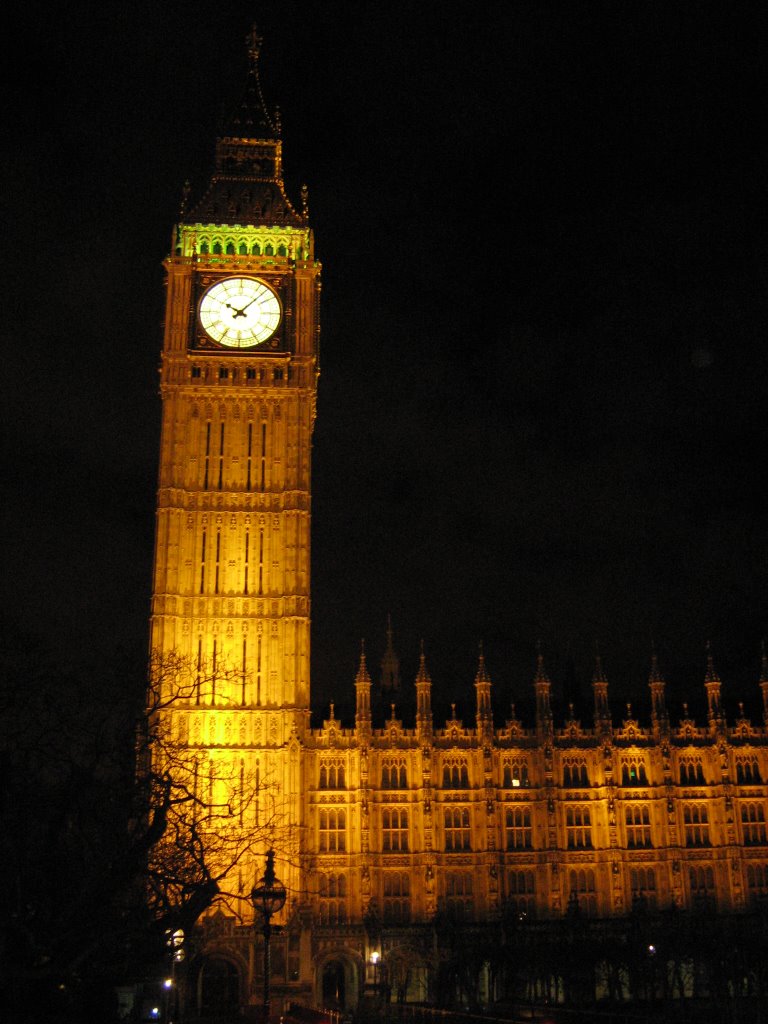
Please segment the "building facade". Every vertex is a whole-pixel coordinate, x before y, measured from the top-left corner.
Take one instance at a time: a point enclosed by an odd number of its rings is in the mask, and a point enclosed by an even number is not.
[[[310,461],[318,376],[320,265],[316,259],[305,191],[295,207],[285,193],[279,120],[264,105],[258,67],[260,38],[249,37],[250,67],[246,94],[219,134],[213,178],[200,199],[185,198],[166,265],[167,297],[161,379],[163,409],[151,632],[156,715],[199,804],[223,807],[219,828],[233,834],[236,848],[220,900],[201,921],[186,963],[189,1011],[259,1004],[262,981],[261,935],[248,897],[271,848],[288,897],[272,941],[272,989],[277,1009],[289,1001],[353,1008],[386,978],[388,991],[416,1001],[430,997],[430,931],[441,914],[460,922],[485,922],[510,913],[524,919],[554,920],[577,909],[586,916],[615,918],[638,906],[709,907],[736,913],[768,895],[768,667],[762,662],[763,724],[723,719],[720,681],[710,656],[705,676],[707,723],[669,721],[663,680],[654,659],[650,670],[651,721],[642,725],[630,712],[616,725],[608,705],[608,683],[597,658],[591,721],[553,721],[550,681],[540,655],[534,673],[535,721],[494,723],[491,680],[481,653],[475,680],[475,721],[433,721],[430,676],[423,652],[416,680],[414,721],[372,721],[372,683],[363,654],[355,681],[356,720],[346,726],[331,712],[320,728],[310,728]],[[380,691],[391,698],[401,686],[390,626]]]

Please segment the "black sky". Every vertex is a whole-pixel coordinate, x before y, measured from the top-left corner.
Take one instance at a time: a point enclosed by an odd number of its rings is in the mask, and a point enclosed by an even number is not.
[[[348,705],[362,636],[375,675],[390,612],[407,690],[424,640],[439,710],[453,698],[469,716],[478,642],[483,641],[498,710],[527,704],[537,640],[541,640],[560,704],[588,690],[595,641],[599,641],[617,717],[627,699],[645,717],[648,661],[654,641],[674,699],[699,701],[706,640],[711,640],[730,715],[739,699],[754,703],[766,614],[766,253],[764,59],[759,5],[671,3],[346,3],[139,3],[26,6],[7,51],[16,55],[3,132],[4,340],[4,617],[13,642],[45,643],[57,658],[99,665],[118,648],[144,655],[149,599],[159,421],[157,382],[163,300],[162,269],[185,178],[201,189],[210,174],[218,117],[245,82],[245,34],[255,17],[265,35],[261,74],[268,103],[281,105],[288,190],[307,182],[318,253],[324,264],[322,370],[313,467],[313,706]]]

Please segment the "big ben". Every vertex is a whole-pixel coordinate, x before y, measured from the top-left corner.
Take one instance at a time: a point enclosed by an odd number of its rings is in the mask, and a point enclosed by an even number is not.
[[[172,660],[176,690],[162,703],[166,732],[193,756],[202,796],[210,799],[225,777],[245,789],[266,846],[275,846],[279,873],[290,894],[285,914],[294,910],[300,893],[301,815],[301,748],[309,723],[310,607],[310,462],[318,370],[320,264],[315,259],[304,190],[298,206],[291,202],[284,187],[280,119],[265,106],[259,76],[260,38],[255,29],[248,38],[249,72],[243,100],[223,123],[216,142],[214,173],[207,188],[195,200],[186,195],[166,262],[167,288],[161,375],[162,423],[151,628],[153,660],[162,687]],[[241,857],[231,888],[242,893],[241,912],[248,915],[248,893],[264,862]],[[260,791],[270,804],[259,812]]]

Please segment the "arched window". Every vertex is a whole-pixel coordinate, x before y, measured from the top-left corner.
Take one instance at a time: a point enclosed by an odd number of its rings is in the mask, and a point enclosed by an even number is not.
[[[710,846],[710,841],[707,808],[705,804],[685,804],[683,811],[685,840],[686,846],[693,847]]]
[[[444,816],[445,838],[445,848],[447,852],[467,850],[471,849],[471,830],[469,808],[454,807],[446,810]]]
[[[254,242],[252,246],[251,253],[254,255],[261,255],[261,248],[259,242]]]
[[[212,252],[214,254],[222,254],[222,246],[220,240],[213,243]]]
[[[597,911],[597,899],[594,869],[589,868],[570,871],[570,903],[578,906],[579,910],[589,915],[595,915]]]
[[[507,807],[505,818],[506,846],[508,850],[532,848],[532,836],[531,813],[530,808],[522,806]]]
[[[631,848],[643,848],[652,846],[652,841],[649,809],[647,805],[630,805],[625,807],[625,815],[627,846]]]
[[[405,923],[410,920],[410,910],[411,904],[410,895],[410,877],[407,872],[384,871],[383,876],[383,917],[386,922],[398,922]]]
[[[743,838],[744,844],[749,846],[764,845],[767,843],[765,809],[762,803],[752,802],[741,805],[741,815]]]
[[[346,824],[346,815],[344,810],[334,808],[320,811],[319,820],[319,848],[321,852],[344,852],[346,848],[345,836]]]
[[[591,824],[589,807],[567,807],[566,814],[567,845],[569,849],[583,849],[592,848]]]
[[[382,811],[382,848],[384,852],[402,852],[408,850],[408,817],[406,809],[387,808]]]

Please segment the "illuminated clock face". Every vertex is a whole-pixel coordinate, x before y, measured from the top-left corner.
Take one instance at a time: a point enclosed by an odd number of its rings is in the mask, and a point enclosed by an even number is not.
[[[210,338],[225,346],[235,348],[249,348],[267,341],[277,329],[281,316],[281,308],[277,295],[266,284],[253,278],[231,277],[217,282],[204,293],[199,308],[199,317],[201,325]]]

